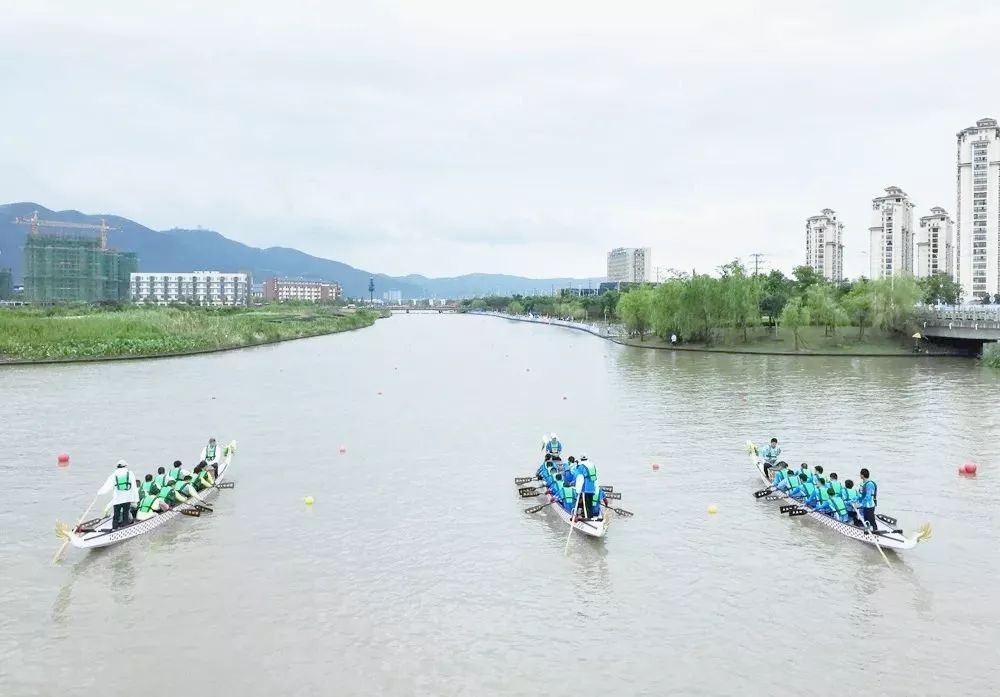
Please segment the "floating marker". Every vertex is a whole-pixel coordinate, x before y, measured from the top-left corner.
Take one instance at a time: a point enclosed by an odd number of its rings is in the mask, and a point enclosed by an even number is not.
[[[963,466],[964,473],[970,475],[975,475],[977,471],[977,464],[969,462],[971,463],[965,463]]]
[[[651,467],[653,471],[657,471],[660,469],[660,465],[657,463],[652,463]]]
[[[61,467],[65,467],[69,465],[70,458],[67,453],[60,453],[57,457],[57,464]]]
[[[566,398],[568,397],[564,396],[562,398],[564,401],[568,399]]]
[[[709,514],[713,514],[711,515],[717,514],[718,510],[717,506],[714,504],[710,504],[712,505],[709,505],[707,510]]]
[[[346,447],[346,446],[341,445],[339,449],[339,451],[341,454],[345,454],[347,450]]]
[[[311,496],[306,496],[304,499],[304,503],[308,506],[312,506],[314,502],[314,498],[310,495]]]

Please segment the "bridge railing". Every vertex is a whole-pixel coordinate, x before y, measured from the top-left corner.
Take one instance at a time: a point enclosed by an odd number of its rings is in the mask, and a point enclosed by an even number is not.
[[[995,329],[1000,328],[1000,306],[970,305],[923,305],[917,307],[917,315],[919,319],[923,320],[924,326],[932,325],[943,326],[947,325],[951,328],[964,327],[978,329]]]
[[[627,333],[623,326],[615,324],[608,325],[575,321],[570,319],[562,319],[528,314],[524,315],[513,315],[508,313],[488,311],[474,311],[469,314],[493,316],[511,320],[559,326],[584,331],[603,338],[611,338],[623,336]]]

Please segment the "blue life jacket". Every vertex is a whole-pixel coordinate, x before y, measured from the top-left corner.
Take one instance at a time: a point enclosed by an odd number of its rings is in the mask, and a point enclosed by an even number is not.
[[[863,485],[861,495],[860,494],[861,501],[860,506],[863,508],[875,508],[877,504],[877,486],[875,482],[871,480],[867,480]]]

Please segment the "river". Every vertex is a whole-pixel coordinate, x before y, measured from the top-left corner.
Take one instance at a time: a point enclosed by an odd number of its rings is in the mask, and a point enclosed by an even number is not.
[[[134,692],[149,697],[187,692],[248,697],[279,695],[792,695],[807,691],[866,695],[996,695],[996,646],[1000,645],[997,443],[997,376],[969,359],[777,357],[663,352],[624,347],[571,330],[472,316],[397,315],[365,330],[233,352],[167,360],[1,368],[0,533],[0,694],[13,697]],[[61,565],[52,565],[55,520],[74,522],[120,457],[145,471],[180,458],[190,465],[208,435],[240,443],[232,472],[236,487],[217,498],[214,514],[179,519],[147,536],[95,553],[69,549]],[[867,464],[880,485],[879,508],[908,528],[930,521],[934,538],[884,562],[876,551],[751,497],[760,486],[743,450],[746,439],[764,440],[778,436],[788,460],[824,464],[845,478]],[[511,479],[535,472],[543,432],[557,431],[570,454],[587,453],[636,517],[614,522],[605,540],[571,539],[564,557],[567,528],[546,512],[526,516]],[[955,468],[965,460],[981,463],[978,478],[959,478]],[[70,468],[55,466],[59,451],[71,454]]]

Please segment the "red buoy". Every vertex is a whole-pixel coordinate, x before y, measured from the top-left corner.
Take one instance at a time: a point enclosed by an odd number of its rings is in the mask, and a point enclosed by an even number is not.
[[[68,466],[70,459],[69,455],[66,453],[59,453],[57,457],[57,464],[62,467]]]
[[[657,463],[652,463],[652,465],[651,466],[653,471],[658,471],[660,467],[661,466]]]
[[[965,473],[971,475],[975,475],[977,471],[977,464],[969,462],[971,463],[965,463],[963,467]]]

